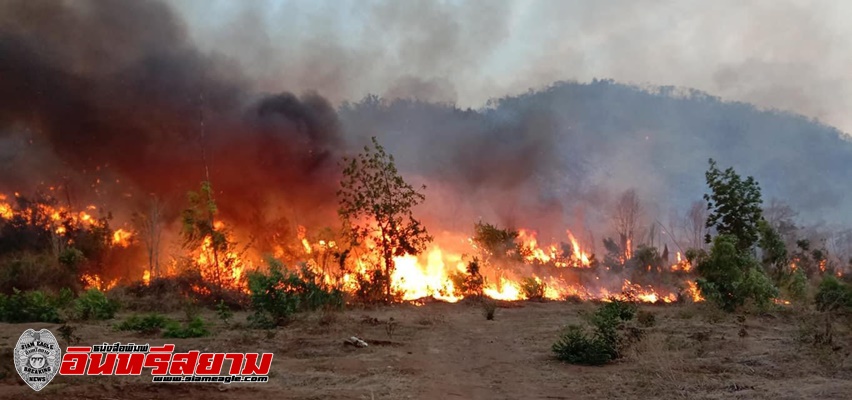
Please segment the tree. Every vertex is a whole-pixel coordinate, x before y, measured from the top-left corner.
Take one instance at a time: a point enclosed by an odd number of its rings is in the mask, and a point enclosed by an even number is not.
[[[718,234],[733,235],[737,240],[736,246],[738,250],[743,251],[751,250],[758,239],[758,222],[762,219],[761,194],[759,186],[755,179],[750,176],[743,180],[731,166],[724,171],[719,170],[715,161],[711,158],[709,162],[710,166],[705,175],[711,193],[703,195],[710,213],[706,223],[706,228],[714,228]],[[710,243],[711,239],[709,232],[705,237],[705,242]]]
[[[625,260],[632,258],[632,248],[635,243],[634,237],[641,213],[641,206],[635,189],[627,189],[618,199],[613,217],[613,222],[616,232],[619,236],[620,246],[623,251],[623,255]]]
[[[777,199],[772,198],[768,205],[763,208],[763,216],[773,229],[774,229],[784,238],[788,245],[791,245],[798,228],[794,220],[798,217],[798,213],[792,209],[789,205]]]
[[[369,240],[374,241],[384,264],[383,282],[385,289],[386,301],[392,301],[391,277],[395,268],[394,257],[419,254],[432,239],[420,221],[414,218],[412,209],[425,200],[425,196],[417,191],[400,176],[395,165],[393,156],[386,153],[375,137],[372,137],[372,148],[365,146],[364,152],[353,158],[344,158],[343,178],[340,183],[341,187],[337,193],[339,201],[338,213],[348,226],[348,234],[353,245],[357,245]]]
[[[698,287],[704,297],[715,303],[725,311],[733,312],[747,300],[752,298],[758,306],[766,306],[778,293],[777,289],[772,284],[763,272],[756,259],[747,252],[737,250],[738,238],[732,235],[723,234],[715,237],[708,255],[700,256],[696,268],[697,272],[701,275],[697,282]]]
[[[707,208],[705,203],[701,201],[695,201],[692,204],[685,218],[684,224],[689,243],[689,248],[704,249],[704,242],[707,229],[706,227],[707,215]]]
[[[203,262],[198,266],[203,277],[214,282],[217,297],[221,297],[223,288],[234,287],[237,281],[233,271],[239,266],[240,260],[236,247],[224,225],[217,223],[214,219],[218,209],[213,197],[213,190],[209,181],[203,181],[199,192],[188,192],[189,207],[182,211],[182,235],[184,242],[184,248],[193,251],[200,249]],[[243,253],[245,249],[239,253]]]
[[[160,244],[162,232],[162,204],[156,197],[152,197],[148,212],[133,213],[133,221],[145,246],[148,259],[148,270],[153,278],[160,277],[160,271],[159,265],[160,255]]]
[[[762,261],[765,268],[772,271],[776,281],[781,281],[786,271],[788,260],[787,250],[783,240],[776,230],[772,227],[768,221],[764,220],[760,220],[758,226],[760,234],[759,245],[762,255]]]
[[[474,224],[474,235],[472,239],[475,245],[480,251],[481,258],[485,264],[491,264],[493,260],[502,260],[509,259],[520,260],[520,253],[518,244],[516,241],[519,236],[519,231],[512,229],[502,229],[494,225],[480,221]]]

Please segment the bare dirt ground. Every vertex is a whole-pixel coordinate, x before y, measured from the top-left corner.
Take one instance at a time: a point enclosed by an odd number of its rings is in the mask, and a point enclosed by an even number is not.
[[[268,384],[152,383],[147,371],[136,377],[80,377],[58,376],[38,394],[25,386],[14,370],[11,349],[24,329],[46,327],[56,333],[57,324],[0,324],[0,340],[4,349],[0,363],[0,398],[135,399],[231,398],[236,399],[691,399],[852,399],[852,347],[849,322],[838,322],[833,346],[815,347],[800,340],[820,328],[801,311],[785,310],[763,315],[721,314],[704,305],[642,306],[656,315],[656,323],[622,360],[603,367],[572,366],[553,359],[550,347],[566,324],[581,322],[580,312],[596,307],[590,304],[520,302],[505,304],[498,310],[495,321],[487,321],[477,305],[432,303],[421,306],[403,305],[329,313],[321,312],[299,315],[293,323],[271,332],[223,326],[210,311],[202,315],[213,322],[211,338],[169,340],[113,330],[114,321],[77,325],[82,345],[116,341],[154,344],[175,343],[180,350],[275,352]],[[342,341],[353,334],[372,343],[367,349],[345,346]],[[236,314],[234,321],[244,321],[246,314]]]

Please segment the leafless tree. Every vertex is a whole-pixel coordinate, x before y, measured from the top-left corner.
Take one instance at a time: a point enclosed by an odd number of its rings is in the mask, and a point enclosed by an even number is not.
[[[159,265],[160,253],[160,244],[162,232],[162,215],[163,205],[158,198],[152,197],[148,210],[145,212],[134,214],[133,220],[141,240],[145,246],[148,259],[148,268],[152,278],[160,276],[160,269]]]
[[[624,251],[624,256],[626,260],[632,257],[635,235],[641,214],[641,205],[635,189],[627,189],[619,198],[616,204],[613,216],[613,222],[614,228],[619,237],[621,247]]]
[[[769,223],[782,237],[788,246],[793,246],[798,235],[799,228],[795,223],[798,213],[784,202],[773,198],[763,210],[763,216]]]
[[[707,206],[705,202],[701,201],[694,201],[684,219],[684,226],[688,240],[689,247],[699,249],[705,248],[705,235],[707,230],[706,226],[707,214]]]

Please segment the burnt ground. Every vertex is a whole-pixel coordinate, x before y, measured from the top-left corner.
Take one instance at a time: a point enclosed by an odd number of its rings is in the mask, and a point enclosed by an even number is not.
[[[705,305],[642,306],[654,314],[656,322],[622,360],[600,368],[562,364],[552,357],[550,347],[566,324],[580,322],[582,311],[594,309],[592,304],[518,302],[503,304],[493,322],[485,319],[481,309],[473,304],[430,303],[422,306],[407,305],[302,314],[289,325],[270,332],[223,325],[211,311],[202,315],[213,324],[211,338],[169,340],[112,330],[115,321],[76,324],[83,345],[117,341],[153,344],[175,343],[179,350],[275,352],[270,382],[261,384],[151,383],[148,371],[137,377],[80,377],[58,376],[39,394],[26,387],[15,372],[10,350],[24,329],[48,327],[57,335],[58,324],[0,324],[0,340],[4,349],[0,361],[0,398],[135,399],[221,398],[244,399],[631,399],[849,399],[852,394],[852,345],[849,321],[836,322],[832,346],[817,346],[807,343],[822,325],[807,311],[789,308],[766,314],[723,314]],[[353,334],[372,343],[367,349],[345,346],[342,341]],[[246,314],[236,314],[234,321],[245,321]]]

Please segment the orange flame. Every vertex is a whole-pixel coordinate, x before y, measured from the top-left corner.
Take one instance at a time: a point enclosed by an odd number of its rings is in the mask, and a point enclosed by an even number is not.
[[[12,206],[6,202],[6,196],[1,194],[0,195],[0,218],[7,219],[12,219],[14,216],[14,212]]]
[[[581,263],[579,264],[586,267],[590,266],[590,259],[588,254],[582,251],[578,242],[569,229],[567,233],[573,249],[573,257]]]
[[[130,246],[130,242],[133,236],[133,232],[122,229],[117,229],[113,234],[113,245],[121,247],[126,247]]]
[[[118,283],[118,279],[108,280],[110,281],[105,280],[100,276],[96,274],[84,274],[80,277],[83,282],[85,290],[93,289],[97,289],[103,292],[107,291],[115,287]]]

